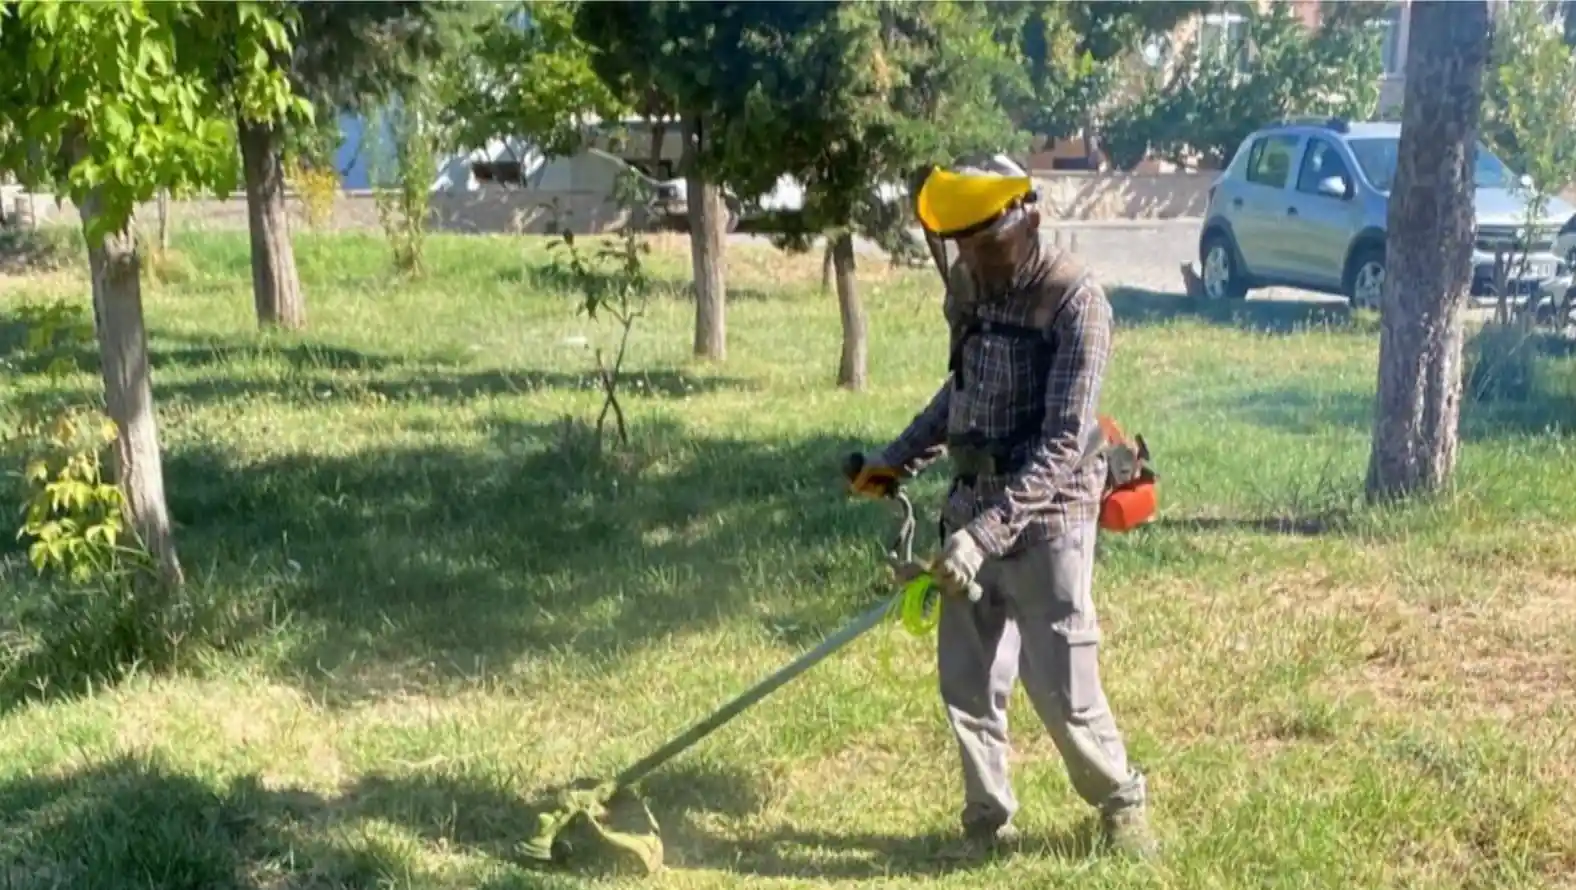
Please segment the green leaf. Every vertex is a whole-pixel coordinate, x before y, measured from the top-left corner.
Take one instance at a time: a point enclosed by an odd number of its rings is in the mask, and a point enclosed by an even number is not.
[[[29,562],[35,572],[42,573],[46,568],[49,562],[50,552],[48,545],[40,541],[29,546],[28,553]]]
[[[253,58],[258,70],[237,72],[228,56],[242,46],[257,47],[290,37],[280,20],[290,9],[284,4],[201,4],[188,2],[79,4],[53,2],[21,5],[0,33],[0,78],[5,104],[25,111],[7,118],[25,120],[21,141],[0,136],[0,166],[16,168],[29,180],[53,182],[57,194],[81,204],[90,192],[99,190],[101,214],[84,222],[83,233],[94,244],[108,232],[123,229],[137,203],[148,200],[162,187],[208,186],[232,177],[226,157],[234,142],[224,136],[234,100],[260,96],[282,109],[291,93],[284,72],[269,64],[267,52]],[[65,134],[80,133],[86,140],[67,157],[59,156]]]

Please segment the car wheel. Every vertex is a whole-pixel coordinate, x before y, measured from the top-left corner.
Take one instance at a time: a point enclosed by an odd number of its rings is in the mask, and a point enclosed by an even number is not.
[[[1384,248],[1368,246],[1361,249],[1352,259],[1346,290],[1352,308],[1378,310],[1381,306],[1386,269]]]
[[[1203,288],[1206,298],[1211,300],[1232,299],[1241,299],[1245,297],[1248,289],[1243,281],[1236,260],[1232,244],[1228,236],[1221,233],[1213,233],[1204,242],[1201,259]]]

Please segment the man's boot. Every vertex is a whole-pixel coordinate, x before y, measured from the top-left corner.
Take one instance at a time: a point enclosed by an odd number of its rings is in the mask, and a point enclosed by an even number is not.
[[[1010,823],[997,826],[982,824],[973,824],[965,827],[963,837],[960,843],[944,852],[941,858],[952,861],[975,861],[985,859],[1003,852],[1010,852],[1020,840],[1020,832]]]
[[[1119,809],[1105,814],[1102,820],[1103,833],[1107,847],[1119,855],[1142,860],[1152,860],[1159,855],[1159,845],[1148,823],[1146,808],[1141,805]]]

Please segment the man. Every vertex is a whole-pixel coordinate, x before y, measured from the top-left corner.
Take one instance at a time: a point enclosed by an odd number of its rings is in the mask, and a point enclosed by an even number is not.
[[[1100,811],[1106,840],[1115,850],[1147,859],[1158,852],[1147,823],[1145,778],[1131,767],[1103,691],[1097,664],[1098,621],[1091,594],[1095,541],[1106,468],[1099,446],[1097,406],[1111,347],[1111,309],[1103,291],[1070,256],[1042,242],[1032,181],[1020,166],[999,155],[975,165],[930,173],[919,190],[915,206],[933,246],[950,245],[958,256],[948,275],[945,310],[951,335],[950,373],[936,394],[902,434],[885,449],[850,460],[850,486],[863,496],[884,497],[898,480],[914,477],[947,451],[956,473],[941,517],[945,542],[936,569],[938,585],[952,596],[943,604],[938,632],[938,669],[941,695],[962,756],[965,801],[961,822],[970,847],[994,845],[1017,837],[1011,822],[1018,806],[1008,772],[1007,702],[1018,675],[1060,752],[1078,795]],[[957,595],[976,582],[985,592],[976,605]]]

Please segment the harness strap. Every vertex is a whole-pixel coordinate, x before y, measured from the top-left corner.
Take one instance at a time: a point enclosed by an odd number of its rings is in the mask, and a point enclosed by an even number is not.
[[[1054,257],[1048,265],[1034,274],[1035,286],[1049,285],[1056,305],[1042,326],[981,319],[977,313],[979,285],[971,270],[959,262],[947,271],[948,285],[953,288],[959,318],[948,361],[955,392],[966,385],[963,354],[968,342],[980,335],[995,335],[1042,345],[1034,354],[1035,373],[1044,378],[1057,349],[1055,326],[1075,294],[1087,283],[1093,271],[1068,254],[1063,253]],[[975,448],[991,456],[999,471],[1010,472],[1022,457],[1023,446],[1037,436],[1043,423],[1044,406],[1040,403],[1013,435],[983,443],[967,443],[965,447]],[[1105,452],[1109,437],[1099,423],[1088,432],[1076,469],[1082,470]]]
[[[961,389],[964,385],[962,354],[968,342],[975,337],[984,334],[995,334],[1015,339],[1045,343],[1045,353],[1053,353],[1056,346],[1055,326],[1071,297],[1085,285],[1092,273],[1088,267],[1066,254],[1060,254],[1041,272],[1035,275],[1037,284],[1050,283],[1055,294],[1055,307],[1042,326],[1026,325],[982,319],[977,314],[979,285],[971,270],[961,264],[955,264],[949,276],[948,286],[967,291],[956,295],[962,321],[961,329],[955,334],[947,368],[952,373],[954,389]]]
[[[958,334],[949,356],[948,369],[953,375],[954,390],[964,387],[962,354],[968,342],[978,335],[1000,335],[1016,339],[1045,342],[1049,346],[1054,347],[1054,335],[1049,328],[1041,329],[1023,325],[980,319],[971,312],[969,318]]]

